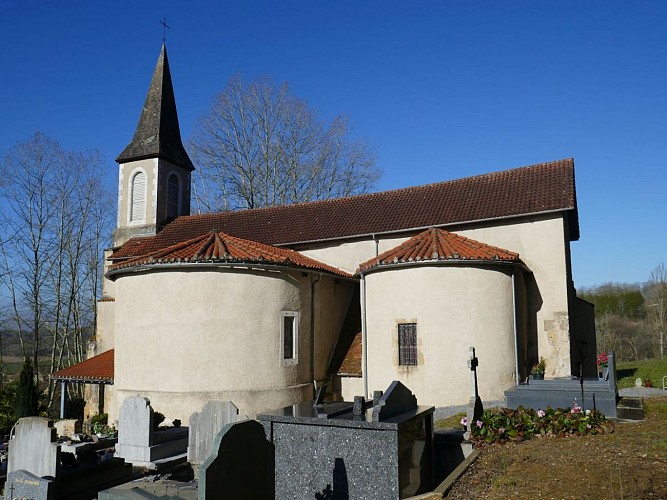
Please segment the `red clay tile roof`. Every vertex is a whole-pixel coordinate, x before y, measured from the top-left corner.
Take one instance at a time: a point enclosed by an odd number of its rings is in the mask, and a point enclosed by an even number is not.
[[[92,382],[113,383],[114,379],[114,348],[88,359],[82,362],[60,370],[51,374],[50,378],[54,380],[60,380],[86,382]]]
[[[284,206],[178,217],[155,236],[131,239],[116,251],[111,258],[116,259],[141,256],[212,231],[220,231],[246,239],[272,245],[287,245],[299,243],[346,238],[363,235],[388,233],[558,211],[569,211],[570,238],[575,241],[579,236],[573,159],[558,161],[439,183],[350,197]]]
[[[358,273],[362,273],[372,269],[390,265],[425,262],[456,261],[496,262],[501,261],[520,263],[519,254],[501,248],[489,245],[438,228],[430,228],[409,239],[401,244],[359,265]]]
[[[109,268],[110,273],[128,268],[174,263],[193,264],[215,262],[269,265],[280,265],[322,271],[352,279],[352,275],[340,269],[315,260],[291,249],[279,248],[239,238],[220,232],[211,232],[192,239],[182,242],[137,258],[124,261]]]
[[[362,332],[357,332],[353,340],[337,373],[338,375],[345,376],[362,377]]]

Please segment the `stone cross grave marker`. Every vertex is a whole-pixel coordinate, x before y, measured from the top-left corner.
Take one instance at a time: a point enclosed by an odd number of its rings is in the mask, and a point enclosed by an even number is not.
[[[483,405],[480,397],[479,396],[477,374],[478,359],[476,355],[474,347],[469,347],[469,355],[467,363],[471,373],[471,397],[468,405],[467,414],[467,421],[465,437],[467,439],[471,438],[470,437],[471,426],[482,416],[483,410]]]

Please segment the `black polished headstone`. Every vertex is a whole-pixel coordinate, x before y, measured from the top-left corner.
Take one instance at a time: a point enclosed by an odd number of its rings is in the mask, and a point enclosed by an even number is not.
[[[373,422],[379,422],[416,409],[417,407],[417,400],[413,393],[399,381],[393,381],[373,409]]]
[[[211,456],[200,466],[199,489],[199,499],[204,500],[216,498],[259,500],[273,498],[273,444],[267,441],[263,425],[253,420],[247,420],[225,425],[213,442]]]

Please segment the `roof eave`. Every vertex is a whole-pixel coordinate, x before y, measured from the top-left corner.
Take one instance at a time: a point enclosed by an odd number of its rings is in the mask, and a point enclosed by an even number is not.
[[[341,270],[340,274],[328,270],[322,269],[310,268],[296,265],[292,266],[276,264],[252,262],[228,262],[224,261],[214,262],[180,261],[182,262],[175,262],[133,265],[109,270],[105,275],[106,278],[113,280],[123,274],[130,274],[164,270],[170,270],[196,267],[197,268],[228,268],[259,269],[275,271],[295,271],[306,272],[316,274],[328,275],[337,279],[345,279],[349,281],[358,281],[354,275]]]
[[[354,276],[362,277],[372,273],[387,270],[410,267],[431,266],[443,266],[454,265],[458,266],[465,265],[469,265],[482,266],[486,265],[501,266],[514,266],[526,271],[530,271],[527,267],[521,260],[515,261],[508,260],[480,259],[443,259],[439,260],[425,260],[405,262],[399,262],[388,264],[379,264],[363,270],[358,270]]]
[[[576,207],[566,207],[557,209],[519,214],[471,220],[459,221],[440,224],[431,224],[431,225],[374,232],[351,235],[347,235],[342,237],[328,238],[313,240],[307,240],[295,242],[274,243],[273,246],[280,247],[284,247],[319,243],[344,240],[400,234],[426,230],[432,228],[442,228],[487,222],[527,217],[531,217],[554,214],[564,212],[577,211]],[[576,239],[570,235],[570,241],[574,241],[579,239],[578,222],[576,228]]]

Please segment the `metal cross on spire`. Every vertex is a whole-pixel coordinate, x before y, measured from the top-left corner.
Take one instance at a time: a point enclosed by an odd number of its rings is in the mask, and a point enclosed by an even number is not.
[[[166,42],[166,29],[168,29],[171,27],[166,24],[166,18],[162,18],[164,19],[159,23],[163,26],[163,37],[162,41],[165,42]]]

